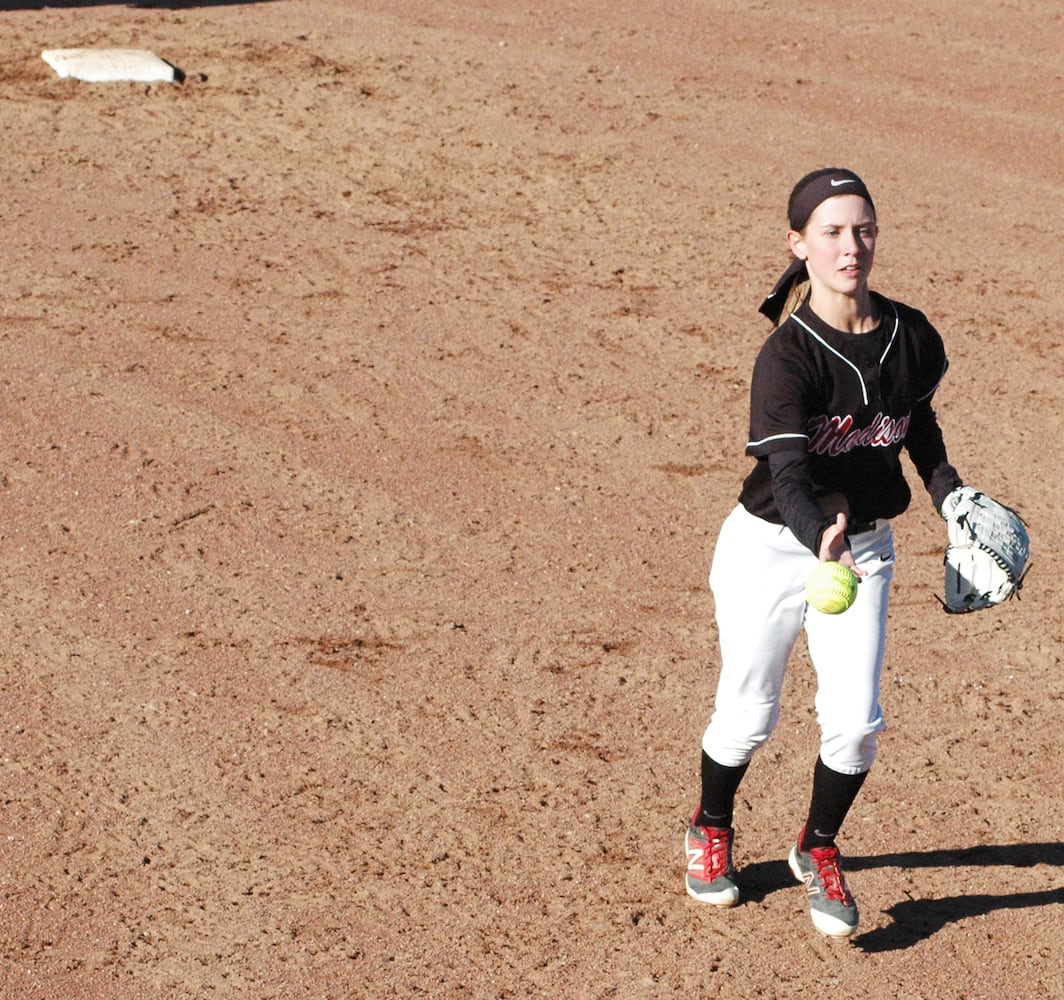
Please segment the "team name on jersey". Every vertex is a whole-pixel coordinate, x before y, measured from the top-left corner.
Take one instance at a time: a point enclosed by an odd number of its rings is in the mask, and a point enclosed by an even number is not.
[[[880,412],[866,427],[854,428],[855,420],[852,415],[838,416],[823,415],[810,419],[808,451],[812,454],[834,456],[845,454],[858,447],[889,447],[904,440],[910,423],[910,416],[895,418]]]

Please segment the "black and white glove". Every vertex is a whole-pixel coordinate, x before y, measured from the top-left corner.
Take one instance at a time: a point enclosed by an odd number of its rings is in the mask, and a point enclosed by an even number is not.
[[[945,554],[945,599],[941,602],[947,612],[956,614],[980,610],[1002,603],[1019,591],[1030,565],[1029,537],[1024,522],[1016,512],[971,487],[963,486],[952,491],[944,500],[941,512],[947,524],[948,542]]]

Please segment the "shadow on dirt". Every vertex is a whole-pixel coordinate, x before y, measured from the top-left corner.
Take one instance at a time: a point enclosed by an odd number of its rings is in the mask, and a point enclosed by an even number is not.
[[[1056,904],[1064,904],[1064,888],[1031,892],[950,896],[936,899],[916,899],[906,900],[884,910],[894,923],[856,936],[854,944],[870,954],[902,950],[932,936],[946,925],[968,918],[984,915],[997,910],[1033,908]]]
[[[1063,887],[1029,892],[1005,890],[999,894],[958,895],[924,899],[904,899],[883,911],[894,922],[855,937],[852,943],[866,952],[878,953],[902,950],[930,937],[949,924],[1005,909],[1022,909],[1064,904]],[[1064,843],[1036,843],[998,846],[987,845],[961,849],[845,857],[844,869],[849,872],[883,868],[897,869],[982,867],[993,866],[1024,868],[1039,865],[1064,866]],[[784,860],[752,864],[742,868],[743,897],[748,901],[760,902],[770,893],[796,885]],[[1019,880],[1002,877],[1002,887],[1020,888]]]
[[[1064,887],[1030,892],[1004,891],[999,894],[956,895],[932,899],[907,899],[890,906],[884,912],[894,921],[890,925],[872,930],[855,938],[855,944],[867,952],[885,952],[903,949],[932,936],[948,924],[1004,909],[1024,909],[1064,903]],[[935,850],[849,858],[845,867],[853,871],[887,867],[900,869],[981,867],[994,866],[1022,868],[1038,865],[1064,866],[1064,842],[994,846],[984,845],[956,850]],[[1022,888],[1022,880],[1002,878],[1002,887]]]

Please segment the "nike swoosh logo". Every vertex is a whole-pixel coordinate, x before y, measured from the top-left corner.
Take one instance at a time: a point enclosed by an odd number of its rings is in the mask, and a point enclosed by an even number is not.
[[[846,179],[838,180],[832,179],[830,182],[831,186],[840,186],[846,184],[853,183],[857,182],[853,179]]]

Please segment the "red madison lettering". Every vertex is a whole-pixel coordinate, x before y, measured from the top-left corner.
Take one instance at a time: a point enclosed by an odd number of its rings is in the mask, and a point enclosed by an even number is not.
[[[854,417],[850,415],[840,417],[824,415],[809,420],[810,440],[808,450],[812,454],[835,456],[847,453],[858,447],[889,447],[904,440],[910,421],[910,415],[895,419],[880,412],[866,427],[854,428]]]

